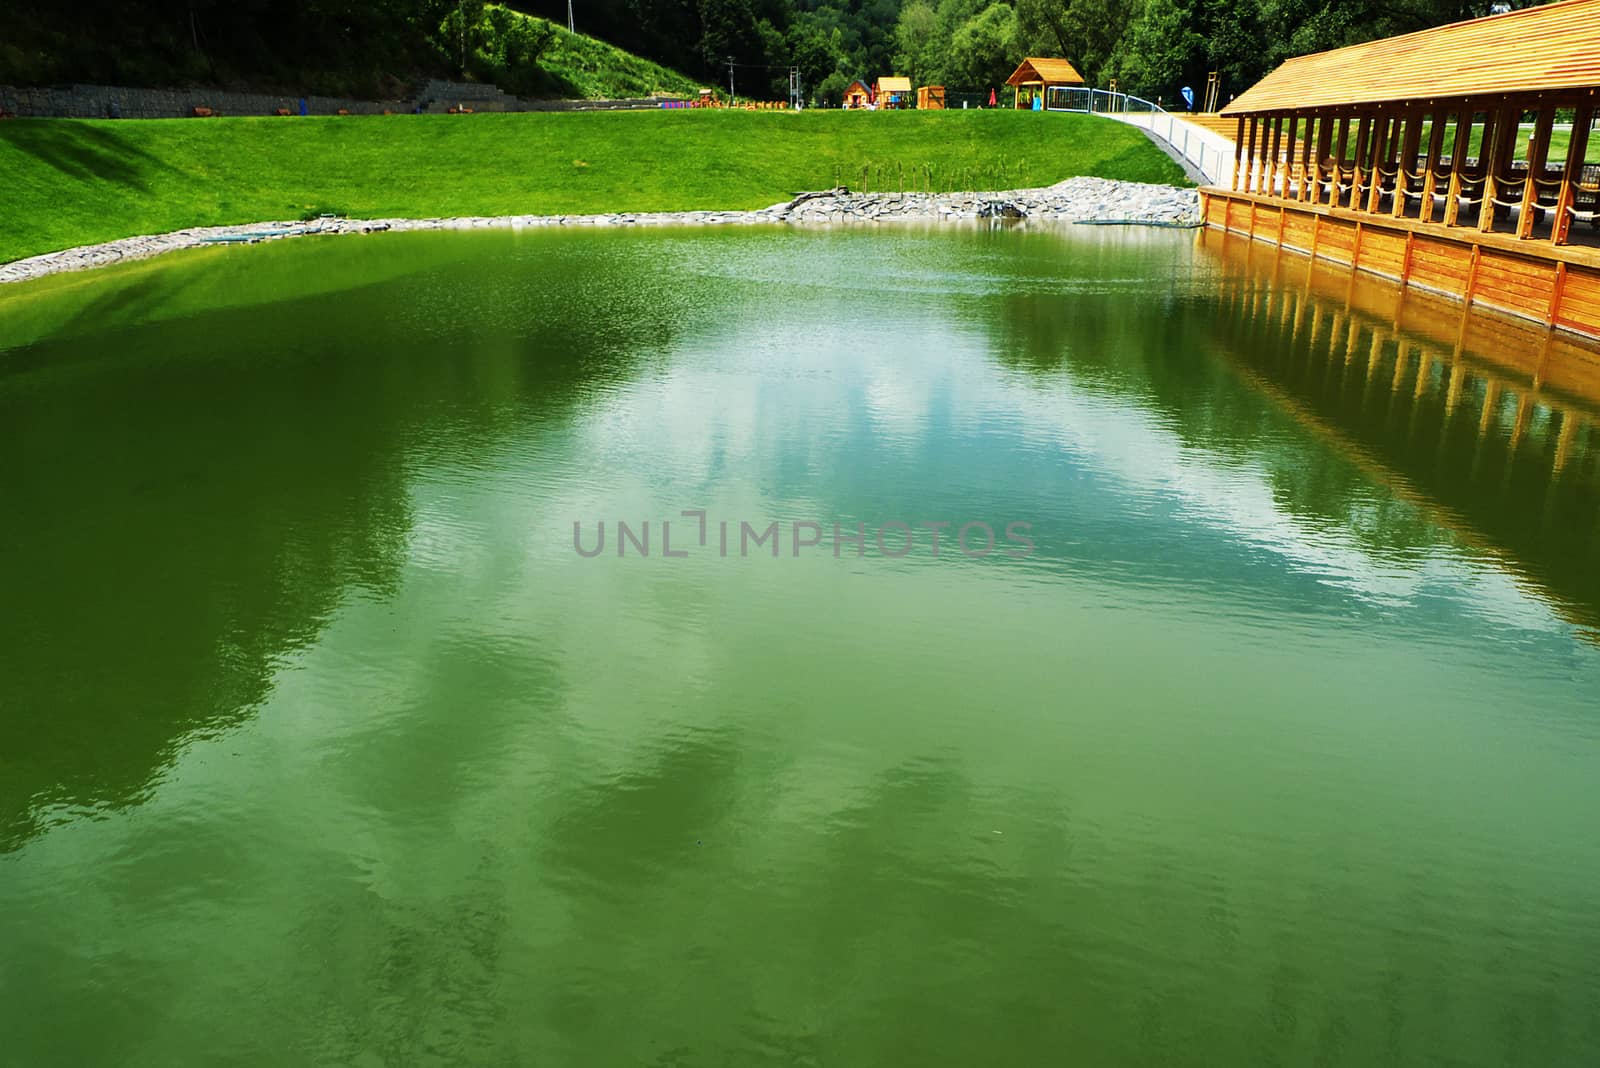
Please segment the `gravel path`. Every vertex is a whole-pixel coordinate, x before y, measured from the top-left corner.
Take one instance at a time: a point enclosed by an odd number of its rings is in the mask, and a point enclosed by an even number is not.
[[[742,225],[759,224],[826,225],[912,221],[953,223],[1009,219],[1064,223],[1117,223],[1165,226],[1199,226],[1199,199],[1197,190],[1081,177],[1043,188],[981,193],[851,193],[843,189],[801,194],[792,200],[754,211],[707,211],[369,220],[329,219],[305,223],[279,221],[181,230],[159,235],[141,236],[41,255],[0,265],[0,284],[150,257],[176,250],[220,243],[249,243],[311,234],[336,235],[357,233],[560,226]]]

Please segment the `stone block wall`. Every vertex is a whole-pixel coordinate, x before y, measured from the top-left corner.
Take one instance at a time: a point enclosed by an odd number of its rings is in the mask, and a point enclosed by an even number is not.
[[[283,108],[298,116],[301,97],[205,89],[139,89],[76,84],[63,86],[21,88],[0,86],[0,111],[19,117],[86,118],[191,118],[196,107],[208,108],[220,116],[268,116]],[[452,82],[434,79],[424,83],[415,97],[401,100],[377,101],[318,96],[304,97],[309,115],[335,115],[342,109],[352,114],[413,113],[446,113],[451,107],[464,106],[476,112],[574,110],[596,108],[658,108],[660,98],[620,101],[563,101],[525,100],[486,84]]]

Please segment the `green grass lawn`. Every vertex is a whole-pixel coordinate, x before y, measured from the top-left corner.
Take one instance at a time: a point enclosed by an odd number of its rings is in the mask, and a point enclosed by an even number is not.
[[[757,208],[838,182],[855,189],[987,189],[1038,186],[1081,175],[1186,185],[1180,170],[1137,129],[1100,117],[996,110],[932,112],[767,112],[677,111],[124,121],[18,120],[0,124],[0,262],[73,246],[194,226],[298,218],[332,211],[359,218]]]

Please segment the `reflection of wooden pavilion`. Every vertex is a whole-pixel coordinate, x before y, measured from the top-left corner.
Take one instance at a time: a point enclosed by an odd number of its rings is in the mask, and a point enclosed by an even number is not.
[[[1205,190],[1207,222],[1247,233],[1330,260],[1583,333],[1600,336],[1600,249],[1575,245],[1574,221],[1595,221],[1600,186],[1585,157],[1600,84],[1600,0],[1568,0],[1290,60],[1222,110],[1237,121],[1236,165],[1232,188]],[[1557,111],[1576,115],[1565,150],[1554,150]]]
[[[1030,90],[1030,101],[1033,94],[1047,97],[1049,89],[1053,87],[1082,87],[1086,82],[1068,60],[1057,58],[1027,57],[1005,83],[1014,88],[1014,108],[1022,108],[1021,93],[1025,87]]]
[[[1530,584],[1548,589],[1562,614],[1600,640],[1600,570],[1573,564],[1590,557],[1600,515],[1600,355],[1592,342],[1429,294],[1401,289],[1375,276],[1354,276],[1335,265],[1276,250],[1263,242],[1211,231],[1199,240],[1217,271],[1215,284],[1217,349],[1254,391],[1295,415],[1297,424],[1328,443],[1333,451],[1453,531],[1460,542],[1491,555]],[[1374,517],[1373,531],[1386,525],[1384,517]]]

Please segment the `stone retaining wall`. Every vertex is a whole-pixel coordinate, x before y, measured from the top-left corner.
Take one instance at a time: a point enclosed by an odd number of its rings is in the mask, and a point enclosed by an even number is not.
[[[711,226],[764,224],[813,225],[867,225],[900,223],[996,225],[1008,220],[1053,224],[1116,223],[1182,227],[1201,225],[1198,192],[1192,189],[1078,177],[1047,188],[989,192],[941,193],[852,193],[842,188],[810,193],[759,210],[705,211],[375,220],[324,218],[309,223],[273,222],[198,228],[130,238],[41,255],[0,265],[0,284],[107,265],[215,243],[247,243],[316,234],[327,236],[392,231],[579,226]]]
[[[488,84],[450,82],[437,79],[426,81],[414,97],[385,101],[319,96],[300,97],[203,89],[140,89],[81,84],[26,88],[0,86],[0,112],[27,118],[177,118],[193,116],[195,108],[209,108],[214,114],[226,116],[273,116],[280,108],[298,116],[302,98],[310,115],[403,113],[444,113],[459,105],[477,112],[491,112],[659,108],[662,98],[608,101],[571,101],[525,100]]]

